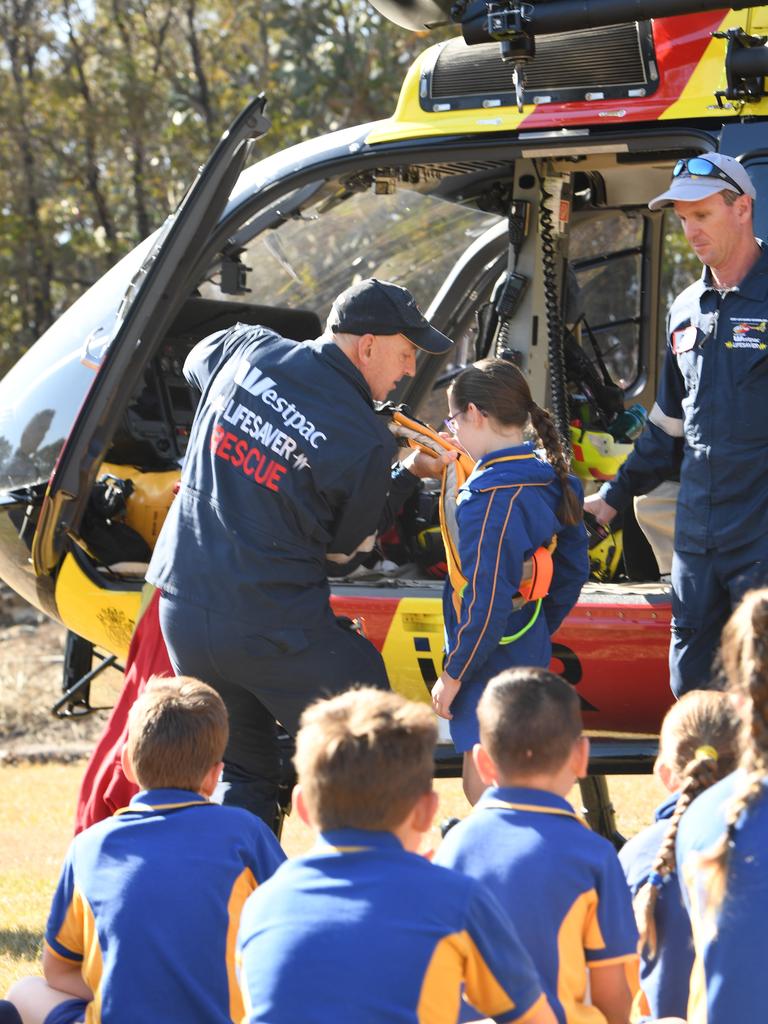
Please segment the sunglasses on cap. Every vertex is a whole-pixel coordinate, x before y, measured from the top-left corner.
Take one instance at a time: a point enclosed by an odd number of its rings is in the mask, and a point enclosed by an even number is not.
[[[728,182],[740,195],[744,195],[744,189],[739,185],[724,171],[711,161],[703,157],[694,157],[692,158],[678,160],[672,172],[673,179],[685,172],[692,176],[717,178]]]

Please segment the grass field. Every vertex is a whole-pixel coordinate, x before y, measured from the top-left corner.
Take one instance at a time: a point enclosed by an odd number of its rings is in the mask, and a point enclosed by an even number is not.
[[[71,835],[77,791],[84,763],[70,765],[53,764],[0,767],[0,950],[0,996],[17,977],[38,971],[38,956],[49,905],[62,859]],[[610,792],[617,814],[619,830],[628,838],[651,820],[653,807],[662,799],[662,789],[653,778],[628,776],[610,779]],[[458,780],[440,780],[437,784],[441,800],[438,820],[455,815],[462,818],[468,811]],[[311,832],[293,814],[287,821],[282,843],[290,856],[300,853],[312,844]],[[439,831],[436,824],[429,841],[434,847],[439,843]],[[578,790],[572,794],[572,802],[579,807]]]

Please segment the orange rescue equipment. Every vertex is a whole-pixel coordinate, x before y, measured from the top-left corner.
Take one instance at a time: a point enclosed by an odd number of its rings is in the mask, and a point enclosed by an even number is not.
[[[445,547],[449,578],[452,586],[454,609],[459,615],[462,597],[467,581],[461,570],[456,513],[458,490],[467,480],[475,467],[475,461],[461,448],[451,440],[442,436],[430,426],[405,413],[400,408],[392,411],[392,433],[406,440],[408,445],[437,459],[445,452],[457,452],[457,459],[440,468],[441,486],[439,507],[440,527]],[[553,554],[558,540],[554,537],[549,545],[538,548],[523,564],[523,571],[518,593],[513,600],[513,610],[517,610],[530,602],[540,602],[549,592],[553,575]],[[501,639],[506,644],[517,638],[517,633],[514,637]],[[536,612],[525,632],[538,615],[538,607]]]

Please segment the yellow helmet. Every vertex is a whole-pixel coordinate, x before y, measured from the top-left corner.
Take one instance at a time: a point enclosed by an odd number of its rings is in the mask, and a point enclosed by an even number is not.
[[[578,426],[570,425],[570,437],[573,454],[571,471],[583,481],[601,481],[612,480],[616,475],[620,467],[634,447],[633,443],[618,443],[609,432],[591,430]]]

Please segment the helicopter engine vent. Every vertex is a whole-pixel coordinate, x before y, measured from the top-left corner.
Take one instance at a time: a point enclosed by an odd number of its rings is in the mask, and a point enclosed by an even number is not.
[[[580,101],[646,96],[654,92],[659,82],[649,22],[636,22],[594,29],[558,33],[537,38],[535,57],[525,65],[525,103]],[[458,37],[441,48],[432,66],[425,69],[421,85],[421,102],[424,109],[434,111],[515,105],[511,63],[502,61],[498,43],[490,43],[468,46]]]

